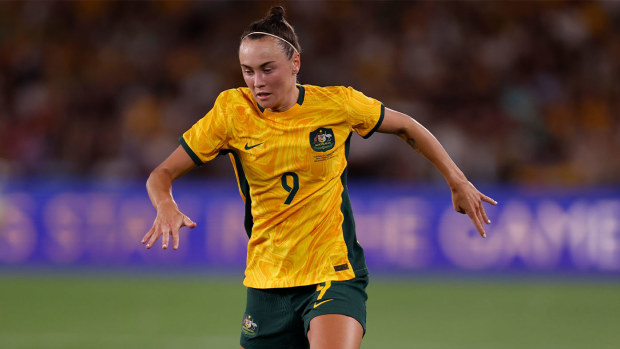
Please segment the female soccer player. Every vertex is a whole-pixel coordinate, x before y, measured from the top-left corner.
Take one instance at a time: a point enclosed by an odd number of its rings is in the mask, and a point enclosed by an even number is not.
[[[242,73],[247,87],[221,92],[212,109],[180,138],[181,145],[152,172],[147,182],[148,194],[157,212],[154,224],[141,241],[149,249],[162,236],[162,248],[167,249],[172,235],[172,248],[179,247],[179,229],[184,226],[192,228],[197,225],[179,210],[171,194],[172,182],[191,169],[212,159],[219,154],[229,154],[235,169],[246,210],[245,226],[249,239],[244,284],[247,288],[247,303],[242,325],[241,348],[359,348],[365,331],[367,270],[362,248],[357,241],[346,181],[347,158],[352,131],[368,139],[375,131],[396,134],[432,162],[445,178],[452,192],[454,208],[470,217],[481,236],[485,237],[483,223],[490,223],[481,201],[496,204],[494,200],[482,194],[470,183],[429,131],[408,116],[384,107],[382,103],[348,87],[321,87],[297,84],[301,49],[294,29],[284,18],[284,8],[274,6],[265,18],[253,23],[242,36],[238,53]]]

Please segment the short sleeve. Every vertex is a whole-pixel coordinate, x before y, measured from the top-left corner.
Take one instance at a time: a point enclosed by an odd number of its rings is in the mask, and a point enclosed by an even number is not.
[[[215,158],[221,150],[226,148],[228,141],[228,120],[230,117],[228,109],[227,97],[227,93],[223,92],[218,97],[212,109],[202,118],[197,122],[179,138],[179,142],[188,154],[197,165],[201,165]]]
[[[377,100],[366,96],[362,93],[350,87],[345,89],[346,102],[345,105],[352,127],[358,134],[364,138],[370,137],[380,126],[384,116],[385,109],[383,104]]]

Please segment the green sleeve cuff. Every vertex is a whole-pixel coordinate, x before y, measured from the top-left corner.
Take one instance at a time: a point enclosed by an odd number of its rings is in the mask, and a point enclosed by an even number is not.
[[[381,125],[384,118],[385,110],[383,103],[381,103],[381,110],[380,117],[377,123],[369,133],[362,138],[366,139],[369,138],[380,126]]]
[[[196,165],[200,166],[204,164],[200,159],[189,146],[186,142],[182,136],[178,138],[181,145]]]

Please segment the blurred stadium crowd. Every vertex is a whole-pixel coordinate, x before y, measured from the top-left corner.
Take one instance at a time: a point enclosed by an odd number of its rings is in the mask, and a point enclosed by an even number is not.
[[[416,2],[294,1],[285,3],[290,21],[297,29],[303,50],[300,83],[320,85],[350,85],[390,107],[412,115],[434,133],[471,180],[525,184],[591,185],[620,183],[620,7],[620,3],[559,1],[543,2]],[[0,172],[16,177],[142,178],[177,146],[177,137],[210,109],[219,91],[244,85],[236,57],[239,37],[248,24],[264,15],[272,2],[194,2],[177,0],[153,2],[97,1],[73,2],[0,2]],[[395,137],[374,136],[364,142],[357,136],[351,155],[352,176],[385,179],[431,181],[439,179],[436,171]],[[197,173],[215,176],[232,173],[229,163],[217,160]]]

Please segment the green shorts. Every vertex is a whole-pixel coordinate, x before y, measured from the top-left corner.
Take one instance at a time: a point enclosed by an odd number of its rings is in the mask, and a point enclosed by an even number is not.
[[[316,285],[274,289],[260,289],[248,288],[246,309],[242,323],[241,346],[246,349],[296,349],[309,348],[309,343],[307,337],[310,321],[316,316],[328,314],[340,314],[352,317],[358,321],[366,332],[366,308],[368,276],[364,275],[345,281],[330,281]]]

